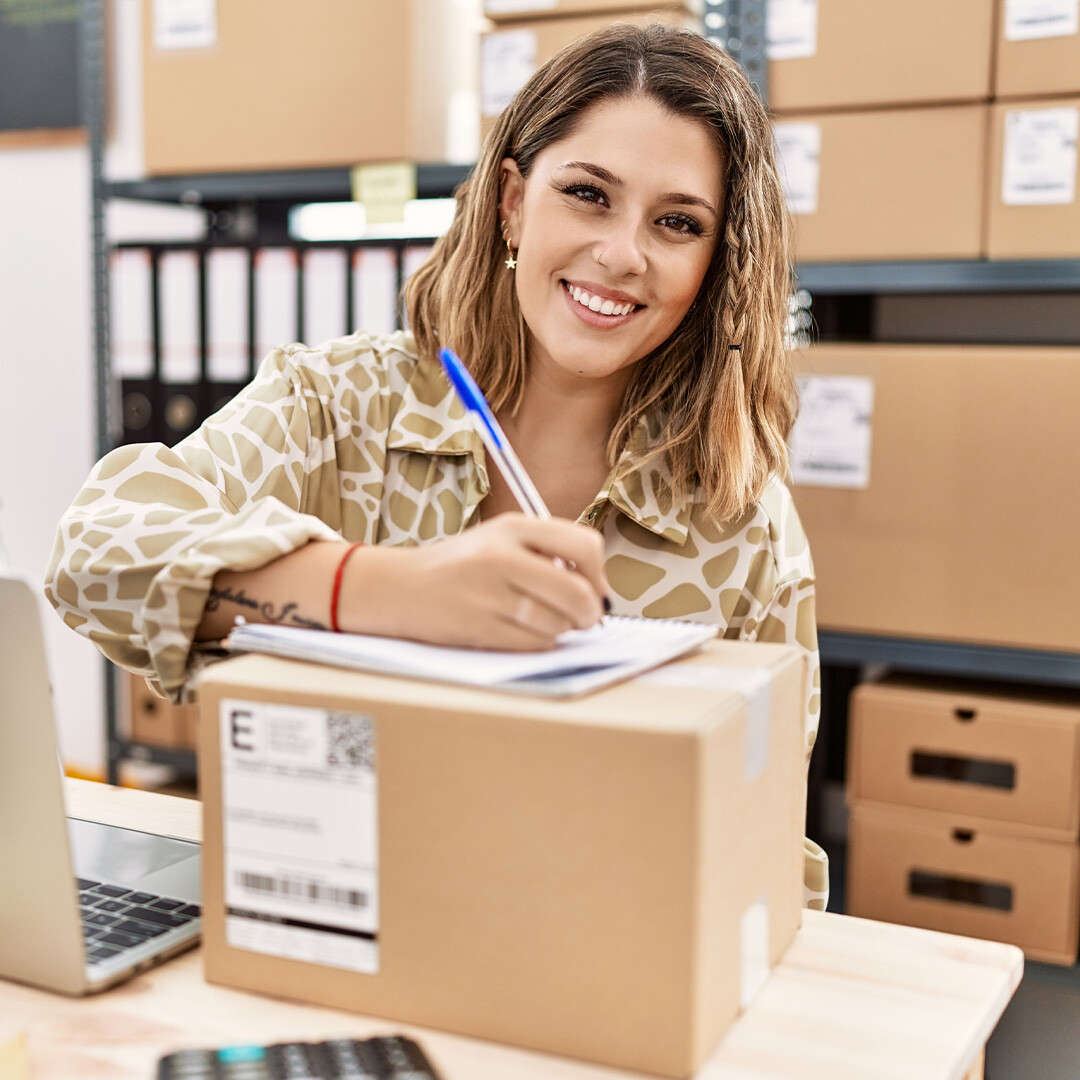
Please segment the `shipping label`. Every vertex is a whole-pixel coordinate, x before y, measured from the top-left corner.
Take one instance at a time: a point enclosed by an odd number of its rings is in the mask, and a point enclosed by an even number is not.
[[[286,704],[225,699],[220,707],[223,795],[224,867],[227,943],[233,947],[370,974],[379,971],[378,928],[377,798],[374,719],[362,714]]]
[[[213,47],[217,41],[217,0],[153,0],[153,41],[156,49],[165,50]]]
[[[818,0],[766,0],[766,51],[768,60],[781,60],[813,57],[817,51],[817,30]]]
[[[535,71],[537,66],[538,44],[536,32],[526,29],[493,32],[483,37],[481,43],[481,99],[482,115],[489,118],[499,115]]]
[[[811,122],[776,123],[773,128],[780,169],[780,173],[788,208],[792,214],[811,214],[817,211],[820,173],[821,129],[819,124]]]
[[[855,376],[799,376],[800,402],[799,415],[790,438],[791,477],[794,483],[818,486],[866,489],[870,480],[871,422],[873,403],[873,382],[871,378]]]
[[[1076,107],[1058,107],[1049,109],[1017,110],[1006,113],[1002,181],[1002,202],[1009,206],[1032,205],[1067,205],[1075,201],[1078,157],[1077,144],[1080,131],[1080,110]]]
[[[1080,30],[1080,0],[1006,0],[1004,18],[1005,39],[1009,41],[1017,41],[1076,35]]]

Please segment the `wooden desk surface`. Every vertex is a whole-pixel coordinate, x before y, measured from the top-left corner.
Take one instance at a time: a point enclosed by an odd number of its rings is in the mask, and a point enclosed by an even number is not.
[[[712,1059],[696,1076],[704,1080],[961,1080],[980,1059],[982,1048],[1022,976],[1022,953],[1011,946],[808,910],[795,941],[747,1012],[733,1025]],[[222,988],[204,983],[197,949],[94,998],[72,999],[0,981],[0,1016],[28,1030],[33,1080],[151,1080],[158,1057],[176,1048],[402,1033],[418,1038],[445,1080],[627,1080],[634,1074],[414,1027]],[[69,780],[69,808],[74,814],[195,839],[201,837],[201,807],[193,801]]]

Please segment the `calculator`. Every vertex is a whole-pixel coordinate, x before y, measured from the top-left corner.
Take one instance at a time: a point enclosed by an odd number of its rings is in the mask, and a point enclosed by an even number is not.
[[[157,1080],[439,1080],[438,1075],[417,1043],[403,1036],[385,1036],[359,1040],[346,1038],[315,1042],[292,1042],[269,1045],[239,1045],[216,1049],[193,1049],[174,1052],[159,1060]]]

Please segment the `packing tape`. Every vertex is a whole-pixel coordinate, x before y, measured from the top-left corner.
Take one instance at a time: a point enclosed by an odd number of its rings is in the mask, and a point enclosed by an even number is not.
[[[763,772],[768,762],[771,728],[772,697],[771,692],[772,669],[762,666],[739,668],[719,668],[707,665],[687,664],[668,664],[639,676],[638,682],[661,686],[726,690],[740,693],[746,701],[746,737],[744,767],[745,781],[752,782]]]
[[[762,894],[745,909],[740,919],[740,1007],[745,1010],[767,980],[769,972],[769,911],[766,895]]]

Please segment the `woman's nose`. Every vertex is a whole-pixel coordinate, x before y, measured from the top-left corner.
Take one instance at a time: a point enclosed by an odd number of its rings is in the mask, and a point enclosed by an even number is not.
[[[642,236],[637,223],[625,220],[613,223],[612,227],[597,241],[593,251],[594,257],[599,264],[604,267],[615,277],[633,276],[643,274],[647,265]]]

